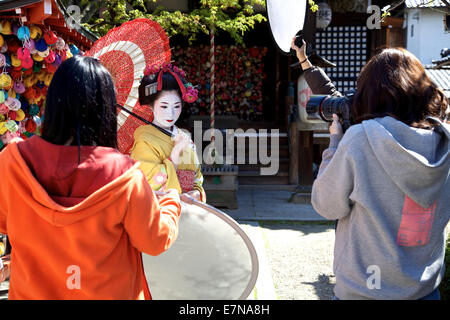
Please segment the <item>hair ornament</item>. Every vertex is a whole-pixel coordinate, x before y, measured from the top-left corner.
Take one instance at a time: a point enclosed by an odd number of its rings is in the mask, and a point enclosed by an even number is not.
[[[177,82],[179,86],[182,93],[182,98],[184,102],[191,103],[195,102],[198,98],[198,91],[191,83],[183,84],[181,78],[185,78],[186,76],[185,72],[182,69],[172,65],[171,63],[167,63],[162,65],[154,64],[146,67],[144,71],[144,76],[149,76],[152,81],[157,77],[157,81],[145,87],[145,95],[148,96],[154,94],[158,91],[162,91],[162,75],[165,73],[169,73],[173,75]]]

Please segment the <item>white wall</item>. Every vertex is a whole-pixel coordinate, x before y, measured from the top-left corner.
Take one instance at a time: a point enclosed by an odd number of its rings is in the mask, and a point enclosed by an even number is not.
[[[423,64],[431,64],[432,59],[441,59],[440,52],[443,48],[450,48],[450,33],[446,33],[444,27],[444,14],[428,8],[422,9],[407,9],[407,49],[417,56],[422,63]]]

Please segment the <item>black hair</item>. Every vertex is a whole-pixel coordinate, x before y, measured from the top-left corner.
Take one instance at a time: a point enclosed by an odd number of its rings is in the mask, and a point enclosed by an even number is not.
[[[144,105],[153,106],[154,103],[158,98],[161,95],[162,91],[167,91],[176,90],[182,99],[182,94],[181,90],[177,81],[173,75],[167,72],[168,73],[163,73],[162,78],[162,90],[150,95],[146,96],[145,93],[145,88],[147,85],[156,84],[157,80],[158,74],[154,75],[153,80],[151,76],[144,76],[140,84],[139,89],[139,101],[140,105]],[[183,77],[179,76],[179,77],[183,84],[187,83]]]
[[[48,90],[45,105],[44,120],[42,130],[42,138],[52,144],[63,145],[72,138],[72,145],[85,146],[100,146],[117,148],[117,127],[115,87],[110,73],[98,60],[91,57],[76,56],[65,61],[58,68],[53,77]]]

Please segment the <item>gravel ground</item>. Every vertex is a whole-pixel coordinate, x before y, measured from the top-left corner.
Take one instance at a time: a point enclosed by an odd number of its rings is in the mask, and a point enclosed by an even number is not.
[[[280,223],[272,223],[262,222],[261,227],[265,243],[266,252],[277,296],[280,300],[330,300],[334,297],[333,288],[336,281],[332,271],[334,240],[334,225],[310,224],[304,224],[292,222]]]

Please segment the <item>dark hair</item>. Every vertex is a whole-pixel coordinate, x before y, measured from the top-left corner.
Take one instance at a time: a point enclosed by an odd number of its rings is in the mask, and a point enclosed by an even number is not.
[[[69,139],[73,138],[72,145],[117,147],[117,127],[115,87],[111,76],[107,69],[96,59],[90,57],[76,56],[63,62],[55,72],[47,93],[42,134],[42,138],[51,143],[61,145],[65,144]]]
[[[392,48],[384,50],[370,59],[361,71],[357,84],[357,89],[354,99],[353,107],[354,123],[360,123],[364,120],[386,116],[391,116],[410,126],[418,128],[431,128],[437,124],[426,119],[427,115],[436,117],[445,122],[449,114],[446,114],[448,103],[444,94],[431,80],[427,75],[424,68],[418,59],[410,52],[402,48]]]
[[[162,90],[148,96],[145,95],[145,87],[148,85],[157,83],[157,73],[153,79],[149,76],[144,76],[141,81],[139,88],[139,101],[140,105],[148,105],[153,107],[154,102],[161,95],[162,91],[167,91],[176,90],[181,98],[182,97],[182,93],[177,81],[173,75],[169,73],[163,73],[162,78]],[[183,77],[179,76],[183,84],[187,83]]]

